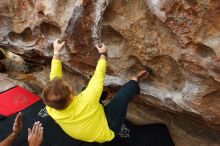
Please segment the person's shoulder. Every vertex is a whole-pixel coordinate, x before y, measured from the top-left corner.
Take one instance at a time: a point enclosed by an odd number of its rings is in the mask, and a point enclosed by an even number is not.
[[[48,114],[51,115],[52,111],[53,113],[53,108],[50,107],[46,105],[45,108]]]

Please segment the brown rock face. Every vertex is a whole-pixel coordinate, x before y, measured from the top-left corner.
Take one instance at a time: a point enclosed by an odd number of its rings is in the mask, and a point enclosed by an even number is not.
[[[196,129],[201,126],[205,127],[203,131],[209,133],[213,134],[209,142],[204,142],[205,145],[220,145],[218,140],[220,128],[220,13],[220,2],[216,0],[115,0],[55,0],[51,1],[43,0],[1,0],[0,5],[0,48],[17,54],[23,57],[25,61],[37,65],[49,65],[53,54],[52,42],[57,38],[61,38],[66,41],[66,45],[64,49],[61,53],[61,57],[68,81],[73,84],[77,91],[81,91],[80,90],[94,70],[98,57],[98,53],[93,45],[103,42],[109,47],[108,56],[108,69],[105,82],[106,86],[115,86],[121,85],[127,81],[129,77],[147,66],[153,67],[154,72],[153,76],[147,81],[142,81],[140,84],[142,93],[135,105],[130,107],[130,114],[137,109],[141,111],[133,115],[133,117],[138,116],[135,121],[142,120],[156,122],[159,120],[151,120],[142,114],[147,114],[153,108],[156,114],[158,109],[164,111],[159,113],[169,113],[168,119],[158,121],[168,123],[174,123],[174,126],[170,126],[174,134],[178,145],[199,145],[198,139],[203,139],[205,135],[200,134],[199,138],[195,136],[196,134],[184,127],[186,123]],[[48,80],[47,74],[40,68],[32,71],[32,73],[41,86],[46,84],[44,80]],[[197,138],[193,143],[190,137],[185,142],[180,136],[188,133]],[[71,74],[81,79],[79,83],[75,82]],[[179,121],[182,118],[186,118],[185,123]],[[181,129],[177,133],[174,132],[177,128]],[[12,58],[9,54],[6,58]],[[196,123],[200,126],[195,128]]]

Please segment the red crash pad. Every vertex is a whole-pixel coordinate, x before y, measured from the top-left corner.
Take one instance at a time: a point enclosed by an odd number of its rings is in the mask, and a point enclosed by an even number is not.
[[[4,116],[9,116],[14,114],[26,108],[39,100],[40,100],[40,98],[34,94],[27,90],[21,87],[17,86],[1,93],[0,94],[0,114]]]

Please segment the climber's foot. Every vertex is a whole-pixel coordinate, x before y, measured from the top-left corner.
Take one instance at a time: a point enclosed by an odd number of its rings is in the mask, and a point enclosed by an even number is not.
[[[139,72],[139,73],[132,77],[132,80],[139,81],[143,79],[147,79],[152,73],[152,69],[148,68],[146,69]]]

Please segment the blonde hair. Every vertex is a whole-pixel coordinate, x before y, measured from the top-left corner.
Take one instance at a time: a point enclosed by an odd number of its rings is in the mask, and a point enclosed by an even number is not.
[[[53,108],[58,109],[60,110],[65,108],[67,104],[68,100],[73,93],[70,87],[63,79],[57,77],[48,83],[48,84],[44,89],[42,94],[43,102],[48,106]]]

